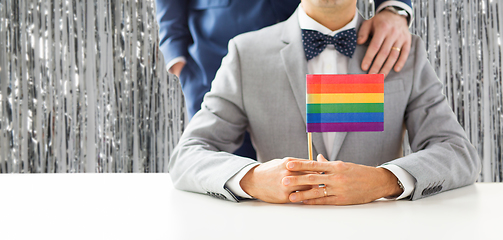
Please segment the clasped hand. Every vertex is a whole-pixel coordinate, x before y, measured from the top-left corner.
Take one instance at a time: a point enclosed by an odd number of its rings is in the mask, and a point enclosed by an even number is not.
[[[339,161],[329,162],[320,154],[317,158],[318,161],[313,161],[291,158],[277,159],[261,164],[249,171],[241,181],[241,188],[250,195],[264,201],[274,203],[301,202],[305,204],[317,204],[340,205],[361,204],[371,202],[379,198],[399,195],[402,191],[397,184],[397,178],[389,171],[383,168],[378,168]],[[326,189],[318,186],[323,183]]]

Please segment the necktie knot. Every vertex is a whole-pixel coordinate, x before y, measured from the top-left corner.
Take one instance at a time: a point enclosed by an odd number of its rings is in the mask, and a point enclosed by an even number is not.
[[[344,55],[351,58],[355,50],[356,46],[356,32],[354,28],[337,33],[334,37],[327,35],[323,34],[317,31],[311,30],[302,29],[302,36],[304,48],[307,60],[309,60],[315,57],[321,53],[325,49],[327,45],[331,44],[335,46],[335,49]]]

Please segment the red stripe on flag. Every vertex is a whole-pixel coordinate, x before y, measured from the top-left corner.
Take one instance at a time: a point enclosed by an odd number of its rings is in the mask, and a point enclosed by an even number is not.
[[[384,74],[327,74],[309,74],[306,76],[307,84],[384,84]]]

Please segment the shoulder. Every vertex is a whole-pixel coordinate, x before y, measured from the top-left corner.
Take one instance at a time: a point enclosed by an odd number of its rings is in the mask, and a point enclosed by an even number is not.
[[[283,31],[285,26],[285,22],[281,22],[271,26],[263,28],[259,30],[248,32],[238,35],[230,40],[240,49],[268,48],[276,46],[282,43],[281,39],[281,35]]]
[[[428,58],[428,54],[427,49],[425,43],[420,37],[416,35],[412,35],[411,47],[409,55],[407,62],[408,63],[412,66],[414,71],[416,74],[420,73],[424,73],[423,71],[425,70],[434,74],[435,74],[433,67],[430,62]]]
[[[419,54],[421,55],[426,54],[426,49],[424,41],[418,36],[413,34],[411,34],[411,49],[409,55],[409,57],[415,56]]]

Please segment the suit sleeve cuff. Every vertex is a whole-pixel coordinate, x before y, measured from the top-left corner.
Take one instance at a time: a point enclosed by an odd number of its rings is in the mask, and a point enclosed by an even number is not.
[[[399,196],[395,198],[390,198],[397,200],[409,197],[414,190],[416,181],[414,177],[406,171],[400,167],[396,165],[392,164],[386,164],[378,167],[384,168],[388,170],[393,173],[402,184],[404,188],[404,189],[403,193]]]
[[[409,15],[409,23],[408,21],[409,27],[412,25],[413,13],[411,6],[410,6],[407,4],[400,1],[396,1],[390,0],[391,1],[386,1],[381,4],[376,11],[376,13],[378,13],[388,6],[392,6],[401,8],[405,10]]]
[[[175,64],[179,62],[187,63],[186,62],[186,58],[184,56],[181,56],[177,57],[173,59],[167,63],[166,68],[168,70]]]
[[[241,188],[240,183],[240,182],[245,175],[254,167],[258,165],[259,164],[251,164],[245,167],[232,177],[228,180],[225,186],[236,195],[242,198],[253,199],[253,197],[248,194]]]

